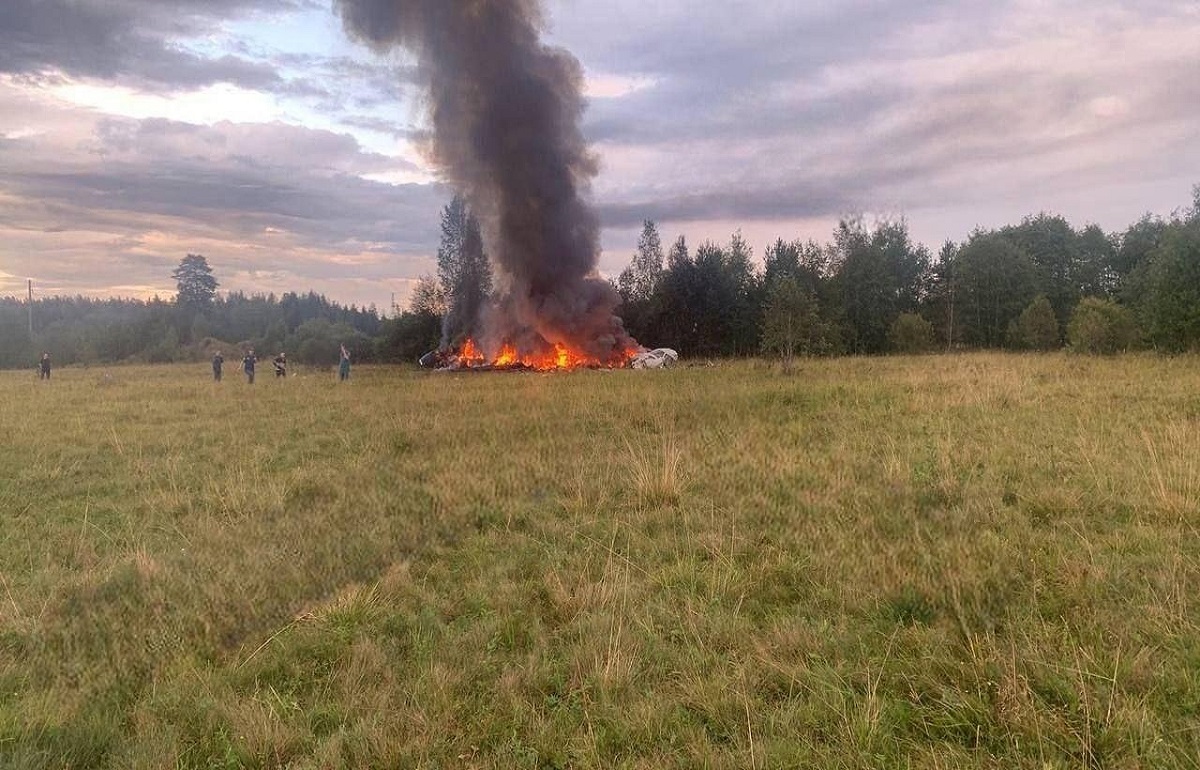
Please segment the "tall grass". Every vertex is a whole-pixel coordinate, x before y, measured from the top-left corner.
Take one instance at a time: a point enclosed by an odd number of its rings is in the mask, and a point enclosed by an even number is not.
[[[214,385],[201,367],[65,369],[45,384],[23,373],[0,373],[0,766],[17,768],[622,767],[1196,767],[1200,749],[1200,614],[1194,590],[1200,575],[1200,361],[1194,358],[984,355],[801,362],[789,376],[757,363],[651,372],[455,376],[363,367],[344,385],[323,374]]]

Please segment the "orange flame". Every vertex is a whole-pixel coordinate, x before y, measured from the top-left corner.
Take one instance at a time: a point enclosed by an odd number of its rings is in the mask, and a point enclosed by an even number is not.
[[[477,366],[486,362],[486,358],[482,352],[477,348],[473,340],[467,339],[458,355],[460,365],[467,366]]]
[[[556,343],[553,350],[539,355],[521,355],[511,343],[505,343],[491,362],[473,340],[467,339],[454,359],[453,368],[470,368],[485,367],[507,369],[530,369],[538,371],[568,370],[580,368],[611,368],[624,366],[636,354],[636,350],[624,350],[607,362],[583,354],[562,343]]]
[[[517,352],[513,346],[507,344],[502,347],[500,352],[493,363],[496,366],[511,366],[518,362]]]

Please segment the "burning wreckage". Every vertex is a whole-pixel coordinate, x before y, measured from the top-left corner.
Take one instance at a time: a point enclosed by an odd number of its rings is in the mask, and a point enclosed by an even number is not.
[[[458,351],[442,349],[429,352],[418,360],[422,367],[444,372],[453,371],[561,371],[584,368],[591,369],[612,369],[616,368],[649,369],[669,368],[678,362],[678,352],[669,348],[659,348],[651,350],[641,347],[626,352],[620,360],[606,362],[576,354],[560,343],[552,351],[539,355],[520,355],[512,345],[504,345],[496,356],[488,357],[469,339]]]
[[[482,308],[467,302],[456,309],[453,292],[449,300],[459,329],[444,328],[440,349],[421,358],[424,367],[449,370],[556,370],[582,368],[663,368],[679,358],[673,349],[647,350],[629,335],[615,312],[621,298],[597,270],[600,248],[600,220],[590,202],[591,181],[598,173],[597,157],[588,146],[580,126],[585,107],[583,67],[570,52],[541,42],[545,16],[537,0],[334,0],[348,32],[381,53],[403,47],[415,57],[415,80],[426,92],[432,133],[425,154],[447,186],[462,195],[481,228],[481,242],[499,287]],[[455,350],[450,343],[462,333],[471,339]]]

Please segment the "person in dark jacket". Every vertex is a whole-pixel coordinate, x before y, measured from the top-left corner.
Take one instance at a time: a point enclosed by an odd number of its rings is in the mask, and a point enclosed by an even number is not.
[[[242,364],[249,384],[254,384],[256,358],[253,349],[250,349],[243,359]]]
[[[39,363],[39,379],[50,379],[51,373],[51,364],[49,352],[45,352],[44,351]]]
[[[212,362],[213,379],[218,382],[222,381],[223,354],[218,350],[213,357]]]
[[[286,377],[286,369],[287,363],[285,354],[281,352],[273,360],[274,371],[277,378]]]

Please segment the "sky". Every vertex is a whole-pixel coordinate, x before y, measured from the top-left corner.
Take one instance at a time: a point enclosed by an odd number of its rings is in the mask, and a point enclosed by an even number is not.
[[[1200,2],[1167,0],[828,0],[824,2],[665,0],[546,0],[544,41],[571,51],[584,66],[588,107],[582,127],[601,164],[590,195],[604,225],[599,271],[613,277],[630,261],[644,219],[656,220],[665,243],[685,234],[692,245],[742,232],[758,256],[775,238],[827,240],[841,216],[905,217],[914,238],[932,247],[1045,211],[1119,232],[1147,212],[1164,215],[1191,204],[1200,175]],[[435,272],[439,213],[452,194],[425,156],[426,105],[408,55],[376,55],[347,36],[329,0],[0,0],[0,295],[23,295],[31,278],[37,295],[171,297],[175,290],[170,273],[186,253],[204,254],[225,292],[317,291],[346,304],[403,305],[417,277]]]

